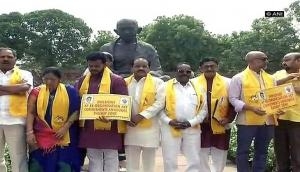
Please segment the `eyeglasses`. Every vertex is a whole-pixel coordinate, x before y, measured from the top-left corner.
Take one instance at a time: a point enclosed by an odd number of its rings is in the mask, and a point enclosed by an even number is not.
[[[183,73],[190,74],[193,72],[190,70],[177,70],[177,72],[183,74]]]

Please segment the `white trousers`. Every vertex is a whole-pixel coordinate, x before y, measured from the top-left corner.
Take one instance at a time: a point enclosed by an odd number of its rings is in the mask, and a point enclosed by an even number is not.
[[[187,162],[187,167],[186,172],[199,172],[200,170],[200,163],[199,165],[200,160],[199,153],[201,145],[200,130],[198,131],[200,132],[190,133],[182,132],[182,136],[180,137],[173,137],[169,128],[163,128],[162,131],[162,151],[164,166],[164,172],[176,172],[177,170],[177,157],[180,152],[181,151],[185,157]]]
[[[8,145],[9,153],[11,159],[12,171],[15,172],[26,172],[28,171],[27,158],[27,150],[26,143],[25,130],[25,126],[20,124],[15,124],[17,125],[0,125],[0,172],[6,172],[5,159],[4,157],[5,143]]]
[[[201,148],[200,152],[200,156],[201,172],[223,172],[224,169],[226,164],[227,156],[227,150],[221,150],[214,147],[210,147],[212,148]],[[211,155],[211,163],[210,160],[209,155]],[[211,169],[210,167],[211,165]]]
[[[155,158],[156,148],[148,147],[134,146],[130,145],[126,145],[125,147],[126,159],[126,167],[128,172],[154,172],[155,162]],[[140,166],[140,158],[142,158],[142,169]]]
[[[119,165],[118,156],[118,150],[110,149],[97,149],[87,148],[87,156],[89,160],[89,168],[88,166],[89,172],[117,172],[118,170]]]

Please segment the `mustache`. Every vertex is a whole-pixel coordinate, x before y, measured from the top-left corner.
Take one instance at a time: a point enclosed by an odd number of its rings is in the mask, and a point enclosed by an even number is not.
[[[96,70],[90,70],[90,72],[94,73],[95,72],[99,72]]]

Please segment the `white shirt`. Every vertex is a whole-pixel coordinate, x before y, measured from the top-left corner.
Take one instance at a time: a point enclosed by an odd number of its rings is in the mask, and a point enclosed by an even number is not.
[[[8,125],[21,124],[25,124],[26,118],[24,117],[13,117],[9,112],[9,104],[10,102],[9,97],[11,96],[7,95],[2,95],[4,96],[0,96],[0,125]],[[13,70],[8,71],[5,73],[3,73],[0,69],[0,85],[9,85],[11,76],[12,76]],[[24,81],[27,81],[24,83],[26,83],[32,86],[33,84],[33,78],[32,74],[28,71],[22,70],[20,69],[21,76]],[[27,92],[27,96],[29,94],[30,90],[28,90]]]
[[[130,96],[132,96],[133,101],[132,106],[132,115],[139,114],[143,116],[147,119],[152,119],[152,126],[148,128],[134,127],[127,126],[127,132],[125,135],[125,145],[132,145],[146,147],[158,147],[160,139],[159,138],[160,131],[158,119],[157,114],[163,109],[165,105],[164,82],[160,79],[156,77],[153,77],[155,84],[155,92],[156,90],[155,102],[149,107],[143,111],[139,113],[140,95],[141,97],[145,81],[145,77],[137,81],[134,78],[128,86],[128,92]]]
[[[197,113],[199,114],[194,114],[196,113],[195,108],[196,110],[198,102],[197,99],[197,95],[195,90],[190,81],[185,86],[181,85],[178,81],[175,80],[174,85],[175,96],[176,98],[175,103],[176,101],[175,110],[176,120],[181,121],[186,121],[186,120],[193,126],[187,129],[181,131],[186,132],[194,132],[192,127],[202,122],[205,118],[207,115],[207,107],[206,94],[203,89],[202,94],[204,96],[202,109]],[[167,116],[165,110],[163,110],[161,114],[161,119],[163,123],[163,124],[169,126],[169,123],[172,119]],[[200,87],[202,87],[199,85],[195,85]]]

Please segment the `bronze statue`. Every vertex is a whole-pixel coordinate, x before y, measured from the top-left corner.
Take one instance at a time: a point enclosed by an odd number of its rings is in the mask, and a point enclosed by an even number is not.
[[[162,71],[160,61],[157,52],[153,46],[145,42],[137,40],[137,34],[141,33],[142,28],[138,26],[137,20],[127,19],[122,19],[117,22],[117,27],[114,31],[119,37],[118,39],[110,43],[103,45],[100,49],[101,52],[108,52],[112,54],[114,58],[113,67],[115,73],[125,77],[129,76],[131,73],[132,64],[134,60],[139,57],[144,57],[150,62],[150,66],[151,74],[158,76],[162,76]]]

